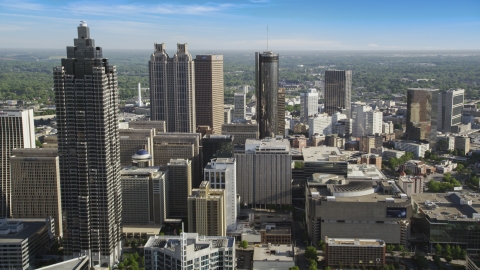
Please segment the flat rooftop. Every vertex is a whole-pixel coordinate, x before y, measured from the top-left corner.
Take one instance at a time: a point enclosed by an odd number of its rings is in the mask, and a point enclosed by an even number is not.
[[[280,261],[287,262],[294,261],[294,254],[292,245],[270,245],[270,247],[267,245],[263,245],[256,247],[255,245],[254,250],[253,261]]]
[[[384,194],[383,191],[379,191],[375,192],[376,184],[373,180],[371,183],[372,193],[364,195],[343,197],[335,196],[335,202],[374,202],[385,203],[387,198],[389,199],[393,199],[392,203],[399,203],[403,202],[405,203],[409,201],[408,197],[403,199],[398,196],[388,194]],[[341,185],[331,185],[312,187],[308,189],[308,195],[323,200],[327,200],[327,196],[333,196],[332,192],[336,190],[339,192],[348,192],[353,195],[355,191],[359,191],[360,195],[367,187],[366,181],[360,181],[365,183],[359,183],[352,186],[348,185],[344,185],[344,190],[340,190]],[[354,183],[357,181],[353,181]]]
[[[159,166],[152,166],[144,168],[140,168],[135,166],[127,166],[129,167],[124,167],[121,171],[121,175],[135,175],[142,174],[159,173],[163,174],[163,172],[159,170],[162,168]]]
[[[317,147],[306,147],[302,149],[304,161],[307,162],[328,161],[329,161],[330,156],[340,156],[343,154],[342,153],[338,147],[319,146]]]
[[[373,164],[348,164],[348,166],[347,179],[356,180],[385,180],[388,178]]]
[[[385,242],[383,240],[377,239],[363,239],[343,238],[327,238],[326,244],[330,246],[353,246],[351,245],[358,246],[374,246],[378,247],[385,246]]]
[[[8,222],[16,222],[20,221],[22,222],[24,227],[23,228],[20,232],[15,233],[11,233],[4,235],[5,234],[0,234],[0,243],[17,243],[21,242],[29,237],[34,234],[45,226],[46,226],[46,221],[42,219],[43,220],[39,219],[38,221],[30,221],[20,220],[22,219],[17,220],[9,219]],[[0,230],[5,230],[8,228],[0,225]]]
[[[122,228],[122,232],[125,233],[144,233],[148,235],[155,235],[159,234],[161,229],[163,225],[126,225],[124,224]]]
[[[197,233],[186,233],[187,237],[187,245],[195,245],[195,250],[203,249],[209,247],[216,248],[225,247],[232,248],[234,245],[235,239],[234,237],[216,236],[201,236]],[[177,247],[180,247],[181,236],[151,236],[145,245],[145,247],[153,247],[164,248],[173,250]]]
[[[480,193],[460,192],[450,192],[446,193],[429,193],[413,194],[412,199],[418,206],[420,211],[426,215],[431,221],[440,220],[472,221],[476,221],[480,220]]]

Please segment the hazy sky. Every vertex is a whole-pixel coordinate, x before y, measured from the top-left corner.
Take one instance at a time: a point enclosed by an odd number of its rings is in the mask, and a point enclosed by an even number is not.
[[[153,42],[166,43],[168,50],[175,50],[176,43],[189,43],[189,50],[220,50],[233,49],[266,50],[267,24],[269,29],[269,50],[389,50],[480,49],[480,0],[417,0],[413,1],[381,0],[260,0],[152,1],[146,0],[134,1],[124,0],[106,1],[38,0],[0,0],[0,48],[63,48],[72,44],[76,34],[76,28],[80,20],[86,20],[97,46],[113,49],[153,49]]]

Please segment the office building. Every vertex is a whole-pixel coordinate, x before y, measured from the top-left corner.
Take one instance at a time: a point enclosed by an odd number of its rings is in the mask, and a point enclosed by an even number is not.
[[[242,203],[246,205],[266,207],[267,204],[283,205],[287,205],[291,204],[292,157],[290,153],[290,145],[288,140],[271,138],[262,140],[247,140],[245,146],[245,153],[235,153],[235,158],[237,162],[237,191],[240,195]]]
[[[13,148],[35,148],[35,133],[33,119],[33,110],[29,109],[25,110],[10,109],[6,110],[0,111],[0,133],[1,155],[1,160],[0,179],[1,183],[0,190],[0,217],[10,217],[11,189],[10,162],[10,158]]]
[[[232,123],[234,110],[234,106],[230,105],[225,105],[224,108],[224,124],[227,123]]]
[[[186,233],[182,232],[179,236],[152,236],[147,242],[144,247],[145,255],[145,270],[168,269],[176,269],[180,268],[191,269],[199,269],[203,267],[214,270],[231,270],[235,269],[235,238],[222,236],[201,236],[197,233]]]
[[[375,267],[384,266],[386,263],[386,259],[385,255],[386,251],[386,245],[384,241],[379,239],[368,239],[336,238],[331,238],[325,237],[325,262],[327,266],[334,266],[353,265],[359,268],[364,267]]]
[[[166,217],[166,184],[168,177],[166,171],[161,171],[160,167],[156,166],[149,166],[152,156],[146,150],[140,149],[131,158],[131,162],[132,166],[127,166],[121,170],[122,200],[122,223],[129,225],[159,225],[163,224]]]
[[[375,154],[363,154],[361,157],[361,164],[371,164],[375,165],[380,171],[382,168],[382,156]]]
[[[461,152],[463,152],[462,153],[458,153],[461,155],[463,153],[463,155],[464,155],[470,151],[470,139],[468,136],[464,135],[465,136],[455,136],[455,149]]]
[[[11,201],[12,217],[16,219],[31,218],[37,218],[44,219],[49,216],[54,218],[55,224],[55,231],[58,236],[62,236],[63,230],[61,199],[60,176],[58,150],[53,148],[41,149],[43,148],[24,148],[22,149],[13,149],[10,161],[12,186],[11,191],[12,197]]]
[[[0,269],[16,269],[23,270],[34,269],[35,256],[42,253],[49,248],[55,234],[55,228],[51,219],[47,218],[41,219],[27,219],[23,220],[4,219],[0,219]]]
[[[395,133],[394,132],[394,125],[392,121],[386,121],[388,122],[383,122],[382,127],[382,133],[389,134]]]
[[[430,147],[428,143],[419,143],[408,141],[395,141],[394,144],[395,149],[407,152],[410,152],[414,154],[415,158],[423,158],[425,154],[426,151],[430,150]]]
[[[350,119],[351,115],[351,102],[352,80],[352,71],[326,70],[325,73],[325,92],[324,96],[325,104],[325,113],[331,115],[338,111],[339,112],[344,112]]]
[[[320,134],[327,135],[332,134],[332,117],[327,114],[323,113],[325,114],[318,114],[311,116],[308,119],[309,131],[309,137],[311,137],[315,134]]]
[[[372,153],[373,149],[377,149],[382,147],[383,145],[383,137],[378,135],[376,135],[364,136],[360,138],[359,143],[359,151],[368,153]]]
[[[258,124],[244,123],[234,123],[230,124],[226,124],[222,125],[222,135],[232,135],[233,137],[233,141],[234,145],[244,145],[247,139],[258,139],[259,135]]]
[[[67,58],[61,59],[62,66],[54,68],[54,85],[58,134],[58,149],[60,165],[60,173],[64,236],[64,260],[87,254],[90,258],[93,265],[106,264],[111,266],[120,259],[122,248],[121,214],[122,210],[121,198],[120,159],[117,107],[119,101],[116,67],[111,65],[107,59],[102,57],[102,47],[96,47],[86,23],[82,22],[78,27],[78,37],[74,41],[74,46],[67,47]]]
[[[280,115],[282,104],[284,109],[284,89],[282,90],[278,87],[279,65],[279,55],[271,52],[266,52],[262,53],[256,52],[255,57],[255,63],[256,99],[257,103],[256,110],[256,115],[259,128],[260,138],[273,137],[277,135],[284,135],[284,121],[285,115]]]
[[[202,180],[202,173],[203,169],[200,151],[201,141],[200,133],[165,133],[163,134],[158,134],[153,138],[154,148],[153,158],[154,158],[154,166],[165,166],[172,159],[187,159],[191,160],[192,185],[197,188]]]
[[[127,166],[131,165],[131,160],[132,155],[136,153],[139,149],[143,149],[152,155],[154,154],[153,145],[153,137],[155,133],[155,128],[147,129],[133,129],[119,129],[120,155],[120,162],[121,166]],[[153,159],[150,159],[149,166],[153,166]]]
[[[221,126],[224,122],[223,116],[224,104],[224,86],[223,63],[223,55],[197,55],[194,61],[195,65],[195,97],[196,119],[196,125],[210,126],[215,134],[221,134]]]
[[[438,121],[437,130],[444,132],[452,132],[452,127],[457,126],[462,124],[462,118],[464,102],[465,89],[451,89],[444,92],[439,93],[438,104]]]
[[[353,126],[352,135],[355,137],[360,137],[370,135],[381,134],[383,126],[383,112],[376,110],[372,110],[371,106],[358,106],[354,109],[356,110],[355,116],[353,119]]]
[[[212,135],[206,134],[202,139],[202,150],[203,168],[205,168],[209,162],[210,163],[212,159],[221,158],[233,158],[234,145],[233,143],[234,139],[234,135]]]
[[[166,122],[164,121],[129,121],[128,124],[130,129],[154,129],[155,133],[153,134],[160,133],[165,133],[166,131]]]
[[[236,170],[237,164],[235,158],[217,158],[211,160],[204,169],[204,181],[208,181],[210,183],[210,187],[214,189],[221,189],[225,190],[225,201],[226,215],[225,219],[227,231],[232,231],[236,229],[236,222],[238,213],[237,192],[236,178],[237,174]]]
[[[190,160],[180,159],[171,159],[169,163],[167,163],[168,174],[168,178],[166,186],[167,202],[167,217],[169,218],[173,217],[178,218],[187,217],[188,211],[188,196],[190,196],[192,191],[192,180],[191,175],[192,165]]]
[[[246,115],[246,94],[244,93],[235,93],[234,96],[234,116],[233,118],[234,120],[239,119],[245,119]]]
[[[149,67],[151,119],[155,121],[161,120],[166,122],[166,132],[179,132],[194,133],[196,129],[195,78],[194,62],[192,57],[188,50],[187,44],[177,44],[177,52],[171,59],[165,51],[165,43],[160,44],[154,43],[155,52],[150,56]]]
[[[407,108],[406,131],[407,139],[419,141],[429,141],[430,146],[434,146],[436,142],[436,138],[438,113],[438,89],[420,88],[409,88],[407,91]]]
[[[315,173],[321,173],[336,174],[347,177],[348,167],[347,156],[341,152],[338,147],[333,147],[319,146],[317,147],[310,147],[304,148],[302,153],[304,162],[304,175],[303,179],[305,180],[310,177]]]
[[[318,114],[318,93],[316,89],[312,88],[313,89],[308,89],[307,92],[303,93],[300,94],[300,117],[302,121],[306,122],[309,117],[313,115]]]
[[[279,245],[266,244],[262,245],[255,245],[253,253],[253,270],[274,269],[288,269],[295,266],[295,255],[294,246],[290,244],[286,245]]]
[[[225,189],[218,189],[210,188],[210,183],[207,181],[203,181],[198,189],[193,189],[191,194],[188,198],[188,231],[199,233],[200,235],[211,236],[226,236],[226,195]]]
[[[415,176],[408,176],[403,172],[402,172],[399,178],[398,183],[400,187],[406,195],[410,197],[413,194],[423,193],[424,187],[424,183],[425,181],[423,175]]]

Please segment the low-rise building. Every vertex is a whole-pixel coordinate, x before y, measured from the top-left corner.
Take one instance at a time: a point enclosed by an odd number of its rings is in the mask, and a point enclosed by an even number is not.
[[[380,171],[382,168],[382,158],[380,155],[374,154],[365,154],[361,156],[361,164],[371,164],[375,165]]]
[[[263,244],[282,244],[287,245],[292,243],[291,230],[291,229],[286,227],[282,228],[278,228],[274,225],[267,224],[263,226],[262,230],[260,230],[261,242]]]
[[[422,176],[407,176],[403,171],[400,176],[398,182],[398,184],[405,194],[410,197],[413,194],[423,193],[424,187],[424,177]]]
[[[467,136],[456,136],[455,139],[455,149],[462,151],[464,155],[470,151],[470,138]]]
[[[430,145],[427,143],[418,143],[410,141],[395,141],[395,149],[413,153],[416,159],[417,158],[423,158],[425,154],[426,151],[430,150]]]
[[[253,262],[253,270],[277,269],[287,270],[291,267],[295,266],[294,246],[290,244],[288,245],[281,245],[266,244],[254,247]]]
[[[325,237],[325,261],[327,266],[338,266],[353,265],[359,268],[362,267],[376,267],[385,265],[386,261],[385,255],[386,245],[383,240],[375,239],[367,239],[335,238],[331,238]]]

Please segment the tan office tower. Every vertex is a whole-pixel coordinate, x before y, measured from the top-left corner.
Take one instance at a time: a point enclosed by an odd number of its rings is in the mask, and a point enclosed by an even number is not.
[[[232,135],[234,139],[233,142],[234,145],[244,145],[247,139],[258,139],[259,137],[259,133],[258,124],[242,123],[231,123],[229,124],[223,124],[222,127],[222,135]]]
[[[325,105],[325,112],[329,115],[333,115],[336,111],[340,112],[344,111],[348,118],[351,118],[351,102],[352,80],[352,71],[348,70],[347,71],[335,70],[326,70],[325,73],[325,91],[324,95]]]
[[[221,134],[221,126],[224,121],[224,89],[223,66],[223,55],[197,55],[195,59],[195,95],[196,117],[196,122],[197,126],[210,126],[213,130],[214,134]]]
[[[128,124],[130,129],[155,129],[155,133],[153,134],[160,133],[165,133],[166,131],[166,122],[164,121],[130,121]]]
[[[12,217],[16,219],[29,218],[39,218],[44,219],[49,216],[53,217],[55,222],[55,231],[57,236],[63,236],[60,181],[58,149],[53,148],[48,149],[36,148],[25,149],[13,149],[10,160],[12,187],[12,202],[11,207],[12,213]]]
[[[132,164],[132,155],[136,153],[140,149],[146,150],[153,156],[154,151],[153,148],[153,139],[155,132],[155,129],[119,129],[120,145],[120,160],[121,166],[128,166]],[[153,167],[153,159],[150,159],[148,165]]]
[[[168,218],[178,218],[187,217],[188,211],[188,198],[191,194],[192,188],[192,179],[191,177],[192,163],[190,160],[180,159],[171,159],[167,165],[168,173],[168,178],[166,186],[167,202],[167,213]]]
[[[35,140],[33,118],[33,110],[18,110],[14,109],[0,111],[0,135],[1,157],[0,179],[1,183],[0,190],[0,217],[10,217],[11,190],[10,167],[10,158],[13,148],[35,148]]]
[[[203,181],[198,189],[194,189],[191,196],[188,197],[188,231],[199,233],[200,235],[211,236],[226,236],[226,218],[225,189],[210,189],[210,185],[208,181]]]
[[[159,44],[155,43],[155,52],[151,56],[149,63],[150,97],[151,105],[151,119],[155,121],[160,120],[166,121],[167,127],[166,132],[182,132],[193,133],[196,131],[195,102],[195,86],[194,63],[192,57],[188,52],[188,48],[187,44],[177,44],[177,52],[171,59],[165,51],[165,44]]]

